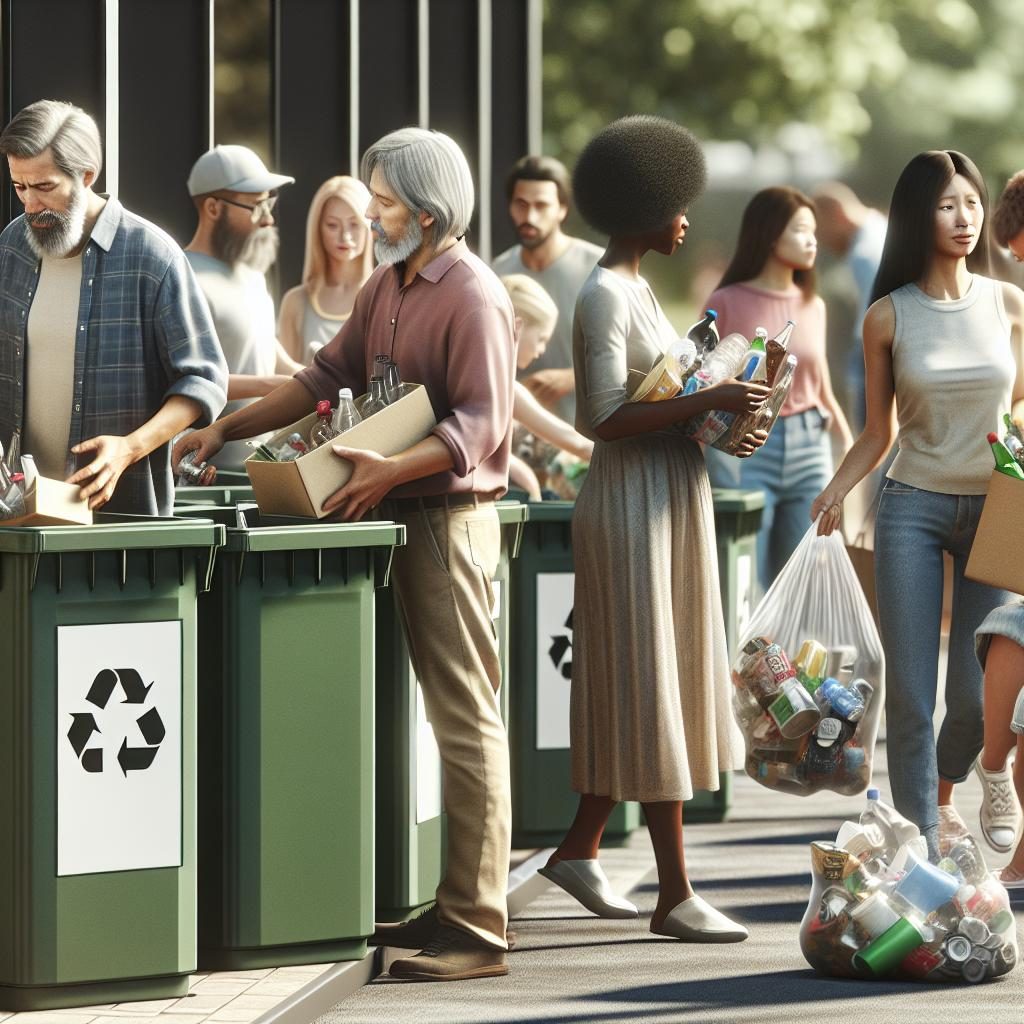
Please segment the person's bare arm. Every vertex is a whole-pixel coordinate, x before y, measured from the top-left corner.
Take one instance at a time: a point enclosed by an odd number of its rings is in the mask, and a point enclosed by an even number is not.
[[[227,397],[228,401],[264,397],[292,378],[290,374],[277,374],[265,376],[255,375],[229,374]]]
[[[881,463],[890,449],[896,432],[894,383],[892,363],[892,346],[895,329],[895,311],[891,299],[886,295],[872,305],[865,316],[863,332],[866,369],[866,425],[860,437],[856,440],[830,482],[812,503],[811,514],[812,521],[824,512],[818,528],[820,534],[831,534],[840,523],[842,504],[850,490]]]
[[[303,356],[303,340],[301,336],[301,310],[304,291],[303,286],[297,286],[286,293],[281,302],[278,318],[277,334],[280,343],[289,358],[299,362]]]
[[[1011,418],[1024,429],[1024,292],[1017,286],[1007,283],[1002,283],[1004,306],[1011,324],[1011,344],[1015,358],[1016,372],[1012,396]]]
[[[580,434],[564,421],[546,410],[519,381],[515,383],[513,414],[514,419],[535,435],[563,450],[567,451],[585,461],[589,461],[593,452],[593,442]]]

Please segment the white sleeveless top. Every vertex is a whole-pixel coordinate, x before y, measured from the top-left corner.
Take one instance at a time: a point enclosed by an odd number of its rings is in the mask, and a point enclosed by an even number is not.
[[[994,464],[987,438],[989,432],[1000,433],[1002,413],[1009,411],[1016,372],[1010,325],[1004,309],[1000,282],[975,274],[964,297],[954,300],[935,300],[911,283],[889,293],[895,309],[895,332],[891,348],[899,431],[899,450],[887,476],[897,482],[939,493],[963,495],[985,494]]]
[[[303,349],[301,361],[309,366],[317,351],[333,339],[348,318],[347,316],[339,317],[329,316],[322,313],[314,306],[308,292],[304,289],[303,298],[301,333]]]

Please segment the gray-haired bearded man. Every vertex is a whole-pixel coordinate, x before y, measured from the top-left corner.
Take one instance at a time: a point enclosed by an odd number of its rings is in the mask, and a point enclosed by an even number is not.
[[[407,545],[396,550],[392,576],[413,663],[442,759],[448,829],[447,874],[437,893],[437,905],[407,924],[379,927],[373,942],[423,951],[392,964],[391,976],[423,980],[452,980],[507,974],[506,903],[511,811],[507,739],[494,696],[500,681],[497,643],[491,619],[493,575],[499,558],[500,536],[494,500],[507,489],[514,368],[513,309],[499,278],[464,244],[474,202],[473,184],[464,155],[450,137],[410,127],[383,137],[365,153],[361,170],[372,196],[369,208],[379,266],[358,295],[351,317],[309,367],[265,398],[179,441],[175,456],[197,448],[200,461],[210,458],[225,442],[284,427],[308,413],[317,399],[334,399],[341,385],[365,392],[376,354],[384,353],[399,363],[404,379],[424,385],[438,424],[425,440],[391,458],[335,445],[335,452],[355,464],[351,480],[326,501],[324,508],[352,521],[383,502],[384,515],[407,525]]]
[[[138,514],[169,515],[174,504],[169,441],[189,425],[213,421],[226,401],[227,370],[205,302],[180,247],[160,229],[125,210],[117,200],[91,190],[102,166],[102,144],[94,119],[73,105],[44,99],[21,110],[0,134],[0,152],[7,157],[12,182],[25,211],[0,234],[0,438],[21,437],[21,450],[34,456],[41,474],[79,484],[91,507]]]

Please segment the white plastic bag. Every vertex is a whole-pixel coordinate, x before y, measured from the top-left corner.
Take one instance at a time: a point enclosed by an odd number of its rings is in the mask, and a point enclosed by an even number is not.
[[[818,537],[816,524],[811,527],[753,614],[733,660],[733,708],[746,742],[746,771],[751,778],[772,789],[803,795],[825,790],[850,795],[863,791],[869,785],[877,728],[884,701],[884,658],[879,636],[840,532]]]

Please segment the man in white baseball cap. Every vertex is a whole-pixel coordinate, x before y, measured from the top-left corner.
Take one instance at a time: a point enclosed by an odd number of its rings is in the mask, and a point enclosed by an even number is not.
[[[186,183],[199,217],[196,232],[185,251],[210,308],[230,374],[226,414],[266,394],[289,378],[303,366],[290,358],[277,339],[274,305],[263,276],[276,259],[279,241],[273,215],[277,188],[293,183],[295,178],[270,172],[256,153],[240,145],[218,145],[198,158]],[[250,451],[244,443],[226,445],[216,460],[218,467],[238,469]]]

